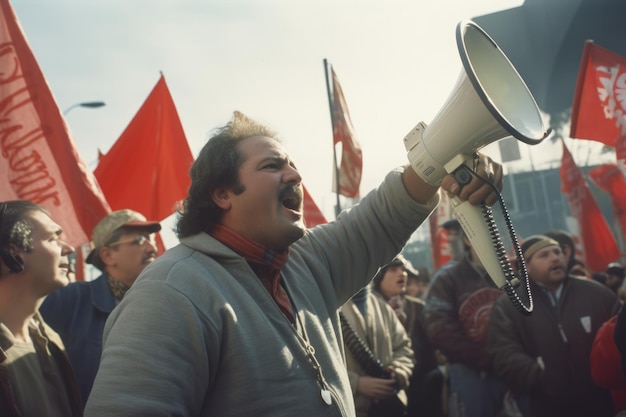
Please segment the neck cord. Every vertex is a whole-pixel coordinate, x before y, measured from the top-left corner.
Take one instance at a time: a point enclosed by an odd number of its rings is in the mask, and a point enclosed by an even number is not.
[[[316,378],[319,386],[320,386],[320,395],[325,404],[330,406],[332,403],[332,398],[329,386],[323,375],[321,366],[315,354],[315,349],[309,341],[304,324],[301,319],[299,311],[295,308],[295,304],[285,287],[285,289],[290,299],[291,303],[294,308],[294,314],[296,319],[296,323],[289,322],[300,344],[304,349],[308,358],[311,363],[316,374]],[[301,330],[301,334],[298,328],[298,326]]]

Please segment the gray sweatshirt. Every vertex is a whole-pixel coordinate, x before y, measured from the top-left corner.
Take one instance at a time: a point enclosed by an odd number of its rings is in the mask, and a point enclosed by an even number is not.
[[[380,266],[391,260],[401,249],[415,229],[426,219],[439,200],[438,194],[426,205],[418,204],[406,193],[399,169],[391,172],[379,188],[371,192],[357,205],[343,213],[337,220],[310,230],[291,246],[290,256],[282,271],[283,281],[299,318],[295,327],[288,321],[244,259],[205,232],[186,238],[146,268],[107,321],[101,363],[85,412],[86,416],[102,417],[175,416],[355,416],[354,404],[346,369],[337,309],[370,280]],[[312,345],[325,382],[321,383],[310,355],[304,347]],[[327,406],[320,393],[323,384],[329,392],[333,403]]]

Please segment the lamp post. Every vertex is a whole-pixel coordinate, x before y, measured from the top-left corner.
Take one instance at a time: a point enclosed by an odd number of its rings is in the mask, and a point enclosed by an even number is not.
[[[89,102],[84,102],[76,103],[66,109],[63,113],[65,116],[68,112],[77,107],[93,108],[97,108],[105,106],[105,102],[101,101],[93,101]]]
[[[82,102],[76,103],[72,105],[62,112],[64,116],[68,114],[71,110],[77,107],[92,108],[99,108],[104,106],[107,104],[103,101],[91,101],[87,102]],[[70,262],[73,266],[74,271],[73,271],[73,277],[72,281],[76,279],[76,274],[75,267],[84,267],[84,265],[78,266],[76,260],[76,252],[69,254],[68,257]],[[91,279],[93,279],[93,271],[91,268],[90,273]],[[83,275],[86,279],[86,274],[83,268]],[[80,247],[78,250],[82,250]]]

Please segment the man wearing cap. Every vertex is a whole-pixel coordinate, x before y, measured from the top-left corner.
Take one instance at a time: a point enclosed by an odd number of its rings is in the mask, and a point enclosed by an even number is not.
[[[606,285],[612,290],[616,293],[624,281],[625,275],[625,269],[623,265],[618,262],[612,262],[607,266],[606,273],[607,274]]]
[[[593,341],[599,327],[616,312],[619,304],[615,295],[605,286],[593,280],[568,275],[566,259],[558,242],[544,235],[536,235],[525,239],[521,247],[527,268],[534,305],[534,310],[530,316],[523,315],[514,306],[506,295],[500,297],[492,309],[490,323],[488,348],[495,373],[502,377],[514,392],[528,396],[531,415],[535,417],[553,416],[584,417],[607,417],[615,415],[608,391],[595,385],[590,375],[590,354]]]
[[[91,282],[75,282],[50,294],[40,308],[40,312],[48,324],[59,333],[66,347],[69,358],[76,372],[83,403],[87,401],[99,364],[102,348],[102,336],[105,323],[109,315],[132,285],[140,272],[157,257],[157,249],[151,237],[156,232],[161,230],[160,223],[148,220],[140,213],[126,209],[113,212],[100,221],[93,230],[93,249],[85,260],[102,271],[102,275]]]
[[[448,227],[455,224],[458,242],[461,246],[461,257],[442,266],[434,275],[425,299],[425,325],[427,334],[432,346],[447,359],[446,368],[448,377],[449,393],[448,404],[451,414],[456,412],[467,417],[495,417],[499,413],[506,388],[502,382],[491,373],[486,345],[490,309],[503,291],[489,284],[492,280],[457,220],[448,223]]]
[[[439,226],[446,231],[446,241],[448,248],[450,258],[451,258],[449,262],[454,262],[463,259],[465,251],[464,250],[464,245],[463,238],[464,234],[458,219],[451,219],[444,222]]]

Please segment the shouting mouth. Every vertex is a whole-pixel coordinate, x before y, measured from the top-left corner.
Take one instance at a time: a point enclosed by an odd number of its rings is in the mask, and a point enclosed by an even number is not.
[[[284,188],[281,192],[280,198],[282,205],[286,208],[297,213],[301,213],[302,209],[302,204],[303,198],[302,189],[297,186],[292,186]]]

